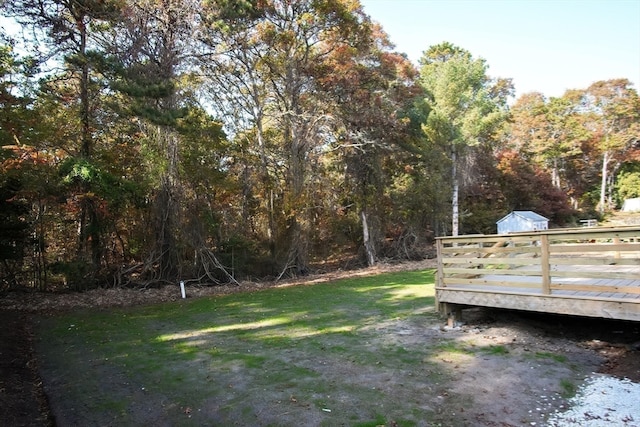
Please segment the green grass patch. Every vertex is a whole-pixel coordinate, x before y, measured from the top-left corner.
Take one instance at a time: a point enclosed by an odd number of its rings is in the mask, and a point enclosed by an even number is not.
[[[409,348],[396,342],[392,332],[381,334],[380,328],[400,320],[418,325],[435,320],[433,270],[393,273],[347,279],[323,284],[268,289],[263,291],[181,301],[138,308],[86,311],[40,319],[38,349],[50,374],[64,379],[69,386],[60,388],[61,399],[79,407],[93,408],[81,423],[88,425],[107,424],[130,425],[149,424],[143,413],[152,414],[173,425],[204,425],[213,422],[223,424],[230,420],[241,425],[252,425],[258,417],[262,425],[279,424],[283,415],[306,418],[311,407],[316,409],[315,416],[323,425],[355,425],[379,419],[380,405],[384,403],[386,417],[404,425],[412,425],[423,419],[409,419],[405,414],[414,414],[416,403],[384,387],[391,381],[409,381],[408,374],[419,379],[431,350],[418,344]],[[110,399],[99,406],[92,405],[104,392]],[[353,371],[371,380],[354,383]],[[135,411],[136,404],[151,407],[148,411]]]
[[[487,346],[478,348],[478,350],[486,354],[491,355],[505,355],[509,354],[509,349],[502,345],[489,345],[491,346]]]
[[[557,354],[548,352],[536,352],[533,356],[537,359],[546,359],[555,361],[559,363],[564,363],[568,360],[566,356],[561,354]]]
[[[450,353],[470,355],[474,353],[466,346],[459,342],[452,340],[443,341],[434,347],[435,351],[443,353]]]
[[[573,381],[565,379],[560,380],[560,386],[562,390],[560,394],[564,398],[568,399],[574,397],[577,391],[577,388]]]

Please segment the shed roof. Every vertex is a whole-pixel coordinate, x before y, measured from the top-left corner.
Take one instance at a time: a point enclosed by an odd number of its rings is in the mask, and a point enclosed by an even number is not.
[[[512,216],[518,216],[531,221],[549,221],[549,219],[532,211],[513,211],[501,219],[496,222],[499,223],[507,219]]]

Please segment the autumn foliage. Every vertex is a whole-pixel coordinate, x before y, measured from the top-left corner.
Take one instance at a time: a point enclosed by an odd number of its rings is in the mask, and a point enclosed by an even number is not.
[[[600,82],[549,100],[541,94],[526,94],[511,103],[512,81],[489,76],[486,62],[450,42],[428,47],[420,69],[396,50],[381,26],[371,20],[357,0],[262,0],[258,1],[194,0],[95,1],[19,0],[4,5],[2,12],[26,31],[2,35],[0,54],[0,289],[25,287],[38,290],[85,289],[97,286],[150,286],[181,281],[206,284],[233,283],[242,278],[277,278],[306,274],[329,264],[342,268],[393,260],[432,257],[431,243],[436,236],[449,234],[459,224],[460,233],[494,233],[496,221],[511,210],[533,210],[551,219],[552,226],[569,226],[616,208],[624,198],[632,196],[640,175],[640,106],[636,90],[624,79]]]

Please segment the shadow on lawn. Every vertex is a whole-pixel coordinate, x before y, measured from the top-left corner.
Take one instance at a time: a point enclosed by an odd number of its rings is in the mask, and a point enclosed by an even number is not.
[[[250,425],[251,414],[258,414],[277,423],[283,421],[282,414],[265,416],[266,404],[290,401],[295,393],[296,409],[290,412],[292,421],[314,408],[314,417],[320,420],[329,415],[322,410],[330,390],[341,390],[357,399],[379,401],[381,392],[369,386],[386,375],[380,360],[397,360],[394,371],[402,364],[421,364],[424,356],[416,352],[414,358],[397,359],[407,351],[392,343],[377,342],[378,326],[391,321],[433,314],[433,271],[395,273],[314,285],[276,288],[245,294],[235,294],[134,309],[78,313],[42,321],[41,333],[49,338],[40,347],[48,377],[47,386],[54,393],[59,419],[72,424],[149,423],[152,417],[179,424],[188,408],[189,415],[203,422],[223,422],[234,420],[242,425]],[[363,408],[364,413],[352,415],[358,419],[376,418]],[[349,380],[363,375],[364,370],[367,384]],[[138,405],[151,405],[144,413]],[[196,407],[200,409],[197,414],[189,412]]]
[[[373,323],[402,318],[432,310],[434,306],[433,287],[433,274],[429,272],[414,272],[410,274],[403,274],[401,282],[392,274],[356,280],[345,280],[335,283],[279,289],[272,289],[247,295],[207,299],[184,305],[170,313],[157,314],[178,329],[158,336],[158,340],[164,342],[201,338],[207,335],[217,335],[232,334],[240,337],[267,340],[275,336],[285,336],[294,339],[323,334],[351,332]],[[185,322],[179,318],[190,319]],[[141,318],[148,319],[143,313]]]
[[[506,420],[515,425],[543,420],[526,412],[535,404],[541,389],[558,390],[560,378],[570,380],[583,374],[582,361],[563,357],[560,348],[539,347],[532,358],[529,349],[537,333],[523,328],[508,333],[491,325],[479,325],[478,332],[443,331],[434,306],[433,271],[427,270],[348,279],[337,282],[266,289],[250,293],[192,299],[149,307],[78,313],[41,320],[39,350],[43,360],[43,376],[59,425],[318,425],[491,425]]]

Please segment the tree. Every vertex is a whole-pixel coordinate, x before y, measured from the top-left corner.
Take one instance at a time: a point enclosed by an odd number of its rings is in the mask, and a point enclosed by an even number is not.
[[[205,58],[212,58],[214,66],[209,68],[214,87],[224,92],[214,96],[221,111],[229,111],[229,106],[236,106],[233,116],[251,127],[235,135],[239,140],[251,138],[254,144],[247,146],[245,159],[250,160],[253,153],[258,160],[257,168],[263,206],[268,218],[267,232],[269,239],[280,243],[277,249],[273,243],[272,253],[282,252],[283,263],[280,274],[306,274],[309,269],[309,245],[314,207],[311,170],[319,159],[318,147],[325,145],[332,137],[328,131],[334,114],[323,103],[322,87],[318,84],[325,73],[334,71],[323,66],[335,50],[354,47],[363,31],[363,16],[359,3],[344,0],[298,1],[271,0],[263,2],[249,2],[238,4],[224,1],[214,2],[205,17],[208,26],[205,41],[211,51]]]
[[[7,285],[13,285],[17,282],[16,273],[9,263],[13,261],[22,261],[30,227],[29,223],[25,220],[29,210],[28,203],[18,195],[23,185],[20,178],[10,173],[10,164],[16,160],[8,148],[19,143],[20,124],[21,118],[30,100],[16,93],[16,76],[20,74],[21,62],[14,53],[11,44],[0,45],[0,121],[0,185],[0,290]]]
[[[224,119],[225,127],[236,140],[235,148],[238,174],[242,179],[242,224],[237,233],[252,233],[267,241],[270,262],[275,265],[277,225],[277,210],[274,201],[282,190],[278,181],[278,165],[283,163],[280,156],[269,146],[270,132],[268,121],[270,99],[268,70],[263,60],[269,53],[270,47],[262,38],[257,27],[266,10],[255,3],[245,2],[212,1],[206,3],[200,15],[202,24],[199,38],[204,48],[199,57],[199,64],[205,77],[206,96],[219,116]]]
[[[349,186],[353,190],[348,194],[358,207],[362,231],[362,240],[368,265],[375,265],[383,230],[381,224],[385,216],[380,202],[383,197],[388,179],[384,175],[384,162],[394,151],[401,150],[410,136],[408,128],[409,120],[401,118],[420,90],[414,85],[417,72],[405,57],[391,51],[391,45],[381,28],[364,20],[361,26],[358,45],[340,45],[330,53],[319,69],[319,82],[325,96],[326,110],[332,112],[336,135],[330,148],[340,153]]]
[[[46,133],[47,125],[43,117],[49,117],[49,113],[38,108],[37,97],[38,93],[34,78],[38,71],[38,63],[32,56],[21,57],[14,52],[15,40],[8,39],[0,48],[0,192],[0,213],[2,217],[0,251],[2,280],[11,285],[30,286],[40,290],[47,289],[46,233],[52,228],[47,220],[47,202],[59,192],[54,183],[56,175],[54,157],[61,153],[54,148],[46,152],[39,152],[39,139]]]
[[[197,45],[195,35],[197,31],[199,2],[190,0],[149,0],[133,2],[123,9],[123,18],[113,25],[109,54],[102,65],[109,75],[109,83],[120,99],[116,99],[115,110],[122,120],[136,129],[134,144],[138,144],[149,190],[147,197],[150,202],[146,219],[148,234],[145,239],[149,242],[138,272],[145,282],[174,282],[179,278],[218,280],[215,272],[222,272],[223,279],[235,281],[215,255],[214,227],[215,195],[226,193],[215,187],[224,188],[225,175],[221,169],[225,159],[225,136],[221,124],[202,107],[198,93],[202,89],[195,62]]]
[[[460,180],[458,166],[467,149],[484,141],[490,141],[504,124],[507,117],[506,101],[512,87],[508,81],[490,79],[487,75],[487,63],[481,59],[474,59],[469,52],[446,42],[429,48],[421,59],[421,82],[427,93],[427,102],[431,110],[422,129],[432,146],[445,150],[451,165],[452,210],[452,235],[459,235],[459,196]]]
[[[547,99],[540,93],[525,94],[518,99],[511,109],[512,118],[509,133],[511,145],[525,157],[543,170],[549,171],[553,186],[574,197],[574,205],[578,203],[575,199],[576,189],[572,188],[567,178],[562,172],[568,169],[573,161],[581,152],[581,144],[587,140],[588,134],[584,128],[581,118],[580,103],[581,91],[567,91],[563,97]]]
[[[595,82],[585,91],[583,100],[584,105],[590,116],[588,127],[597,139],[602,158],[601,171],[601,181],[599,209],[602,214],[612,202],[613,189],[615,173],[622,162],[619,157],[636,142],[640,139],[640,99],[637,92],[626,78]]]
[[[109,51],[111,55],[105,65],[110,71],[111,87],[116,90],[128,101],[126,105],[120,105],[119,114],[137,122],[140,134],[139,141],[146,145],[147,167],[153,178],[153,218],[152,223],[154,247],[145,263],[147,271],[152,276],[147,279],[174,282],[181,274],[180,237],[182,226],[179,213],[185,201],[180,172],[182,138],[178,129],[178,121],[184,118],[191,109],[186,100],[191,89],[183,86],[189,74],[187,64],[194,51],[192,42],[195,30],[196,2],[175,0],[145,0],[129,3],[122,13],[123,19],[115,26]]]
[[[292,2],[278,0],[272,2],[265,8],[266,13],[258,29],[262,38],[271,48],[268,55],[261,59],[267,70],[272,98],[273,120],[281,130],[287,165],[285,179],[287,191],[283,200],[289,248],[283,272],[290,270],[298,274],[306,274],[309,269],[308,249],[310,228],[309,207],[307,188],[309,156],[325,137],[322,133],[323,126],[329,118],[326,111],[320,106],[314,92],[316,85],[313,70],[324,61],[326,56],[339,46],[350,46],[353,42],[352,35],[356,34],[359,26],[358,13],[360,8],[358,4],[342,0],[331,0]]]
[[[64,73],[56,75],[49,74],[44,82],[43,89],[64,98],[73,100],[67,104],[77,120],[76,131],[73,137],[75,147],[69,154],[78,158],[80,162],[92,162],[95,130],[93,118],[95,111],[94,100],[99,89],[94,83],[92,76],[96,54],[95,36],[101,23],[117,15],[118,1],[88,0],[17,0],[10,3],[7,9],[9,15],[13,17],[26,28],[30,28],[33,39],[29,41],[36,51],[46,59],[53,60],[56,65],[65,64]],[[101,224],[97,206],[99,202],[92,197],[94,193],[89,182],[82,182],[75,189],[76,193],[73,197],[80,201],[81,208],[78,213],[77,259],[92,264],[90,271],[97,272],[102,262]]]
[[[616,181],[616,192],[619,202],[623,202],[627,199],[640,197],[640,162],[628,162],[624,167],[622,167],[618,175],[618,179]]]
[[[556,225],[563,225],[570,223],[575,212],[570,206],[566,193],[554,186],[550,175],[536,165],[526,161],[516,150],[506,150],[499,153],[496,168],[498,174],[497,181],[500,187],[503,198],[502,202],[503,214],[513,210],[532,210],[548,218]]]
[[[37,73],[38,63],[31,57],[20,58],[14,51],[14,40],[0,40],[0,112],[0,146],[20,144],[26,129],[28,130],[30,117],[28,111],[34,100],[32,78]]]

